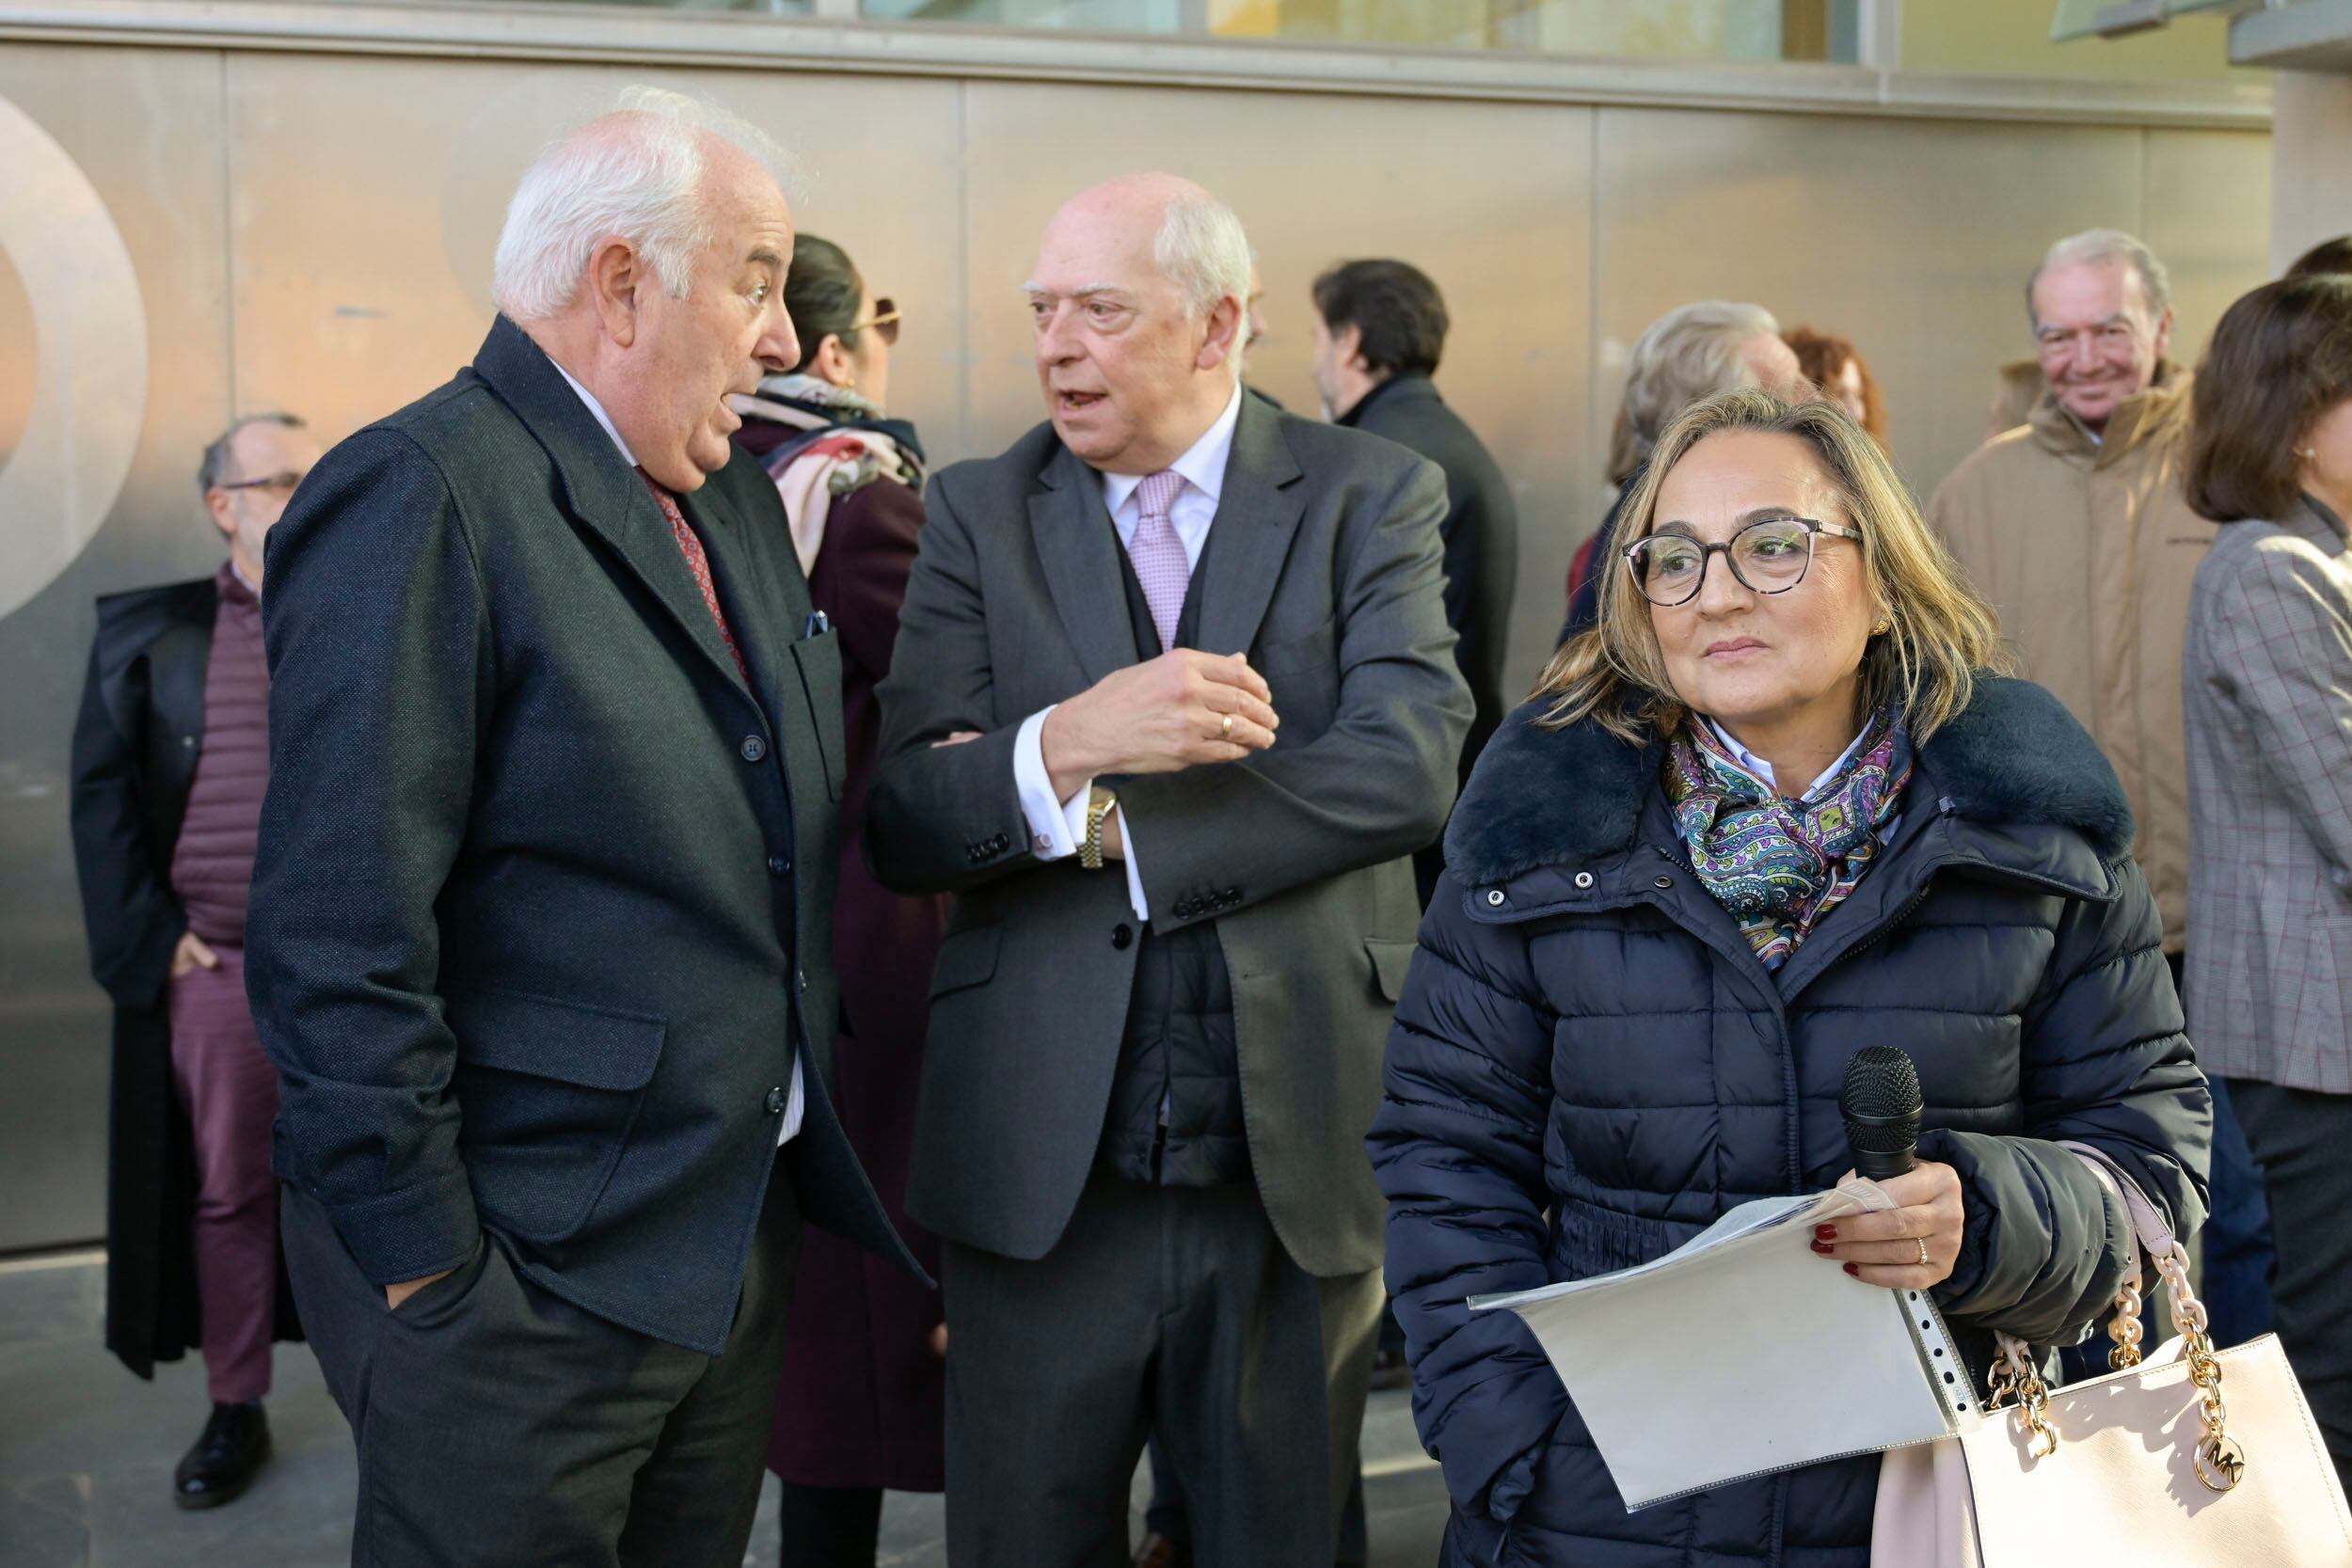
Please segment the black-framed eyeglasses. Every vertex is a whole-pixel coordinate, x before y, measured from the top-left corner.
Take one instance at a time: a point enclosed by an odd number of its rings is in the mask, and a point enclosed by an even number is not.
[[[290,498],[306,475],[300,472],[288,470],[256,478],[217,483],[215,487],[226,491],[259,490],[269,496],[281,499]]]
[[[847,331],[853,332],[873,328],[886,345],[895,345],[898,339],[903,314],[891,298],[882,297],[874,300],[874,315],[867,320],[854,324]]]
[[[1857,530],[1807,518],[1763,518],[1741,527],[1726,541],[1709,545],[1677,531],[1645,536],[1623,551],[1636,591],[1653,604],[1666,609],[1687,603],[1700,594],[1709,559],[1719,553],[1724,556],[1736,579],[1756,594],[1783,594],[1802,583],[1809,568],[1819,535],[1859,541],[1864,537]]]

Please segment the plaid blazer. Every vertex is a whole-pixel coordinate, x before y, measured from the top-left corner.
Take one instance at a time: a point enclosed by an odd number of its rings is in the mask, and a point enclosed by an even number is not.
[[[2281,521],[2243,520],[2224,527],[2195,578],[2184,672],[2192,839],[2185,990],[2191,1036],[2206,1072],[2336,1094],[2352,1093],[2352,572],[2344,523],[2310,500]]]

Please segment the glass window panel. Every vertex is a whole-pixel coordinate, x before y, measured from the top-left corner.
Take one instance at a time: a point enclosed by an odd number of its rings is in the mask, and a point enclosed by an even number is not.
[[[790,17],[805,17],[812,14],[811,0],[500,0],[503,3],[580,5],[584,4],[627,8],[759,14]],[[380,3],[380,0],[352,0],[352,3]]]
[[[1280,40],[1411,47],[1514,50],[1597,56],[1712,60],[1852,59],[1856,0],[861,0],[862,15],[876,20],[1177,34],[1189,33],[1233,40]]]
[[[1197,6],[1199,0],[862,0],[861,12],[866,19],[899,22],[931,22],[1077,31],[1171,33],[1185,31],[1185,12]]]

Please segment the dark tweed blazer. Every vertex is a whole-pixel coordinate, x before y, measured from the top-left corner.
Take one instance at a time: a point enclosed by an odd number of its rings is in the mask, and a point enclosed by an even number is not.
[[[774,489],[746,453],[681,502],[702,539],[750,681],[740,678],[659,507],[551,362],[517,327],[501,318],[471,366],[444,388],[342,443],[320,463],[270,538],[266,599],[273,761],[249,923],[248,984],[262,1041],[282,1073],[278,1170],[317,1196],[371,1280],[404,1281],[463,1262],[485,1227],[506,1238],[535,1282],[610,1320],[708,1354],[723,1349],[773,1160],[795,1053],[806,1064],[806,1121],[787,1150],[804,1214],[895,1258],[904,1252],[850,1153],[826,1092],[838,1004],[828,954],[843,745],[838,637],[809,626],[810,602]]]
[[[1360,1142],[1378,1103],[1380,1051],[1418,918],[1408,856],[1438,832],[1454,797],[1455,759],[1471,710],[1441,601],[1442,480],[1437,468],[1391,443],[1296,418],[1245,397],[1214,528],[1196,579],[1202,649],[1248,652],[1282,719],[1277,746],[1246,761],[1114,781],[1158,930],[1213,921],[1231,977],[1251,1171],[1273,1226],[1294,1260],[1318,1277],[1362,1272],[1379,1262],[1381,1207]],[[1012,746],[1022,720],[1135,662],[1135,642],[1100,478],[1041,425],[996,459],[951,467],[935,480],[883,701],[883,748],[868,820],[868,847],[885,883],[957,895],[935,977],[911,1198],[914,1215],[943,1235],[1007,1256],[1038,1259],[1053,1248],[1077,1201],[1101,1140],[1136,957],[1123,874],[1034,858],[1013,779]],[[971,744],[936,749],[930,743],[958,729],[982,732]]]

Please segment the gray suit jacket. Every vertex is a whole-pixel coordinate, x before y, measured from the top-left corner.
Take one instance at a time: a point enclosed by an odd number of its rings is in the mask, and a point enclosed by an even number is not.
[[[1282,720],[1276,746],[1247,761],[1114,781],[1157,929],[1214,921],[1234,990],[1242,1095],[1253,1174],[1274,1227],[1299,1266],[1322,1277],[1377,1266],[1383,1209],[1360,1143],[1379,1102],[1381,1049],[1418,921],[1408,857],[1442,829],[1470,706],[1443,612],[1438,531],[1446,501],[1438,469],[1392,445],[1244,401],[1201,579],[1200,647],[1249,653]],[[1136,956],[1122,873],[1035,860],[1013,779],[1012,742],[1023,720],[1136,661],[1115,535],[1096,475],[1041,424],[996,459],[946,468],[933,482],[890,677],[881,687],[885,733],[868,822],[868,850],[883,881],[901,891],[957,895],[936,974],[909,1203],[916,1219],[946,1236],[1017,1259],[1044,1257],[1067,1225],[1100,1144]],[[956,730],[979,730],[981,740],[935,750],[930,743]]]
[[[2205,1071],[2336,1094],[2352,1093],[2352,567],[2341,525],[2308,504],[2280,522],[2244,521],[2224,526],[2195,577],[2185,665],[2185,702],[2192,845],[2185,990],[2192,1037]]]

